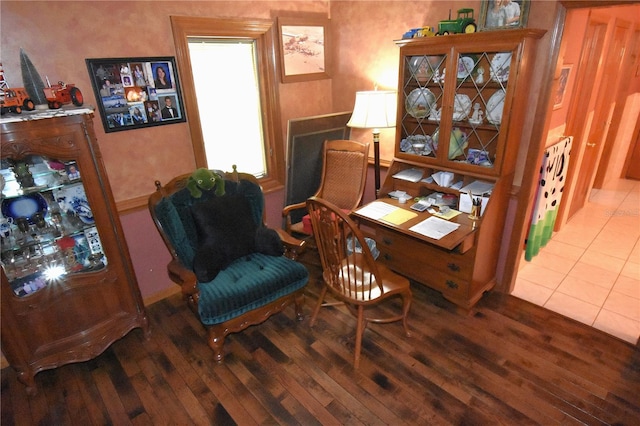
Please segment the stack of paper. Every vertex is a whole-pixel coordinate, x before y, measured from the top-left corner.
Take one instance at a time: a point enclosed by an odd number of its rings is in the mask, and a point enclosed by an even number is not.
[[[450,172],[447,172],[439,171],[431,175],[436,184],[443,187],[449,187],[452,183],[454,178],[454,174]]]
[[[398,179],[405,180],[413,182],[419,182],[422,178],[423,174],[423,170],[415,168],[406,169],[399,172],[393,175],[393,177]]]
[[[431,216],[410,228],[410,230],[434,239],[440,239],[450,233],[458,229],[460,225],[456,223],[453,223],[446,220]]]
[[[381,220],[395,225],[399,225],[418,215],[411,211],[393,206],[389,204],[379,201],[375,201],[357,210],[356,213],[375,220]]]
[[[396,225],[399,225],[417,216],[417,214],[413,212],[400,208],[380,218],[380,220]]]
[[[443,219],[449,220],[462,213],[460,211],[453,209],[448,209],[446,212],[442,210],[436,212],[432,214]]]
[[[481,206],[479,214],[481,216],[483,215],[489,201],[489,195],[482,195],[482,193],[467,192],[465,193],[461,193],[459,199],[459,211],[467,213],[471,213],[474,202],[478,203],[479,201]]]
[[[469,193],[476,195],[490,194],[493,189],[494,185],[493,183],[481,181],[477,180],[473,182],[460,189],[460,192]]]
[[[481,203],[480,214],[478,215],[482,216],[487,206],[494,184],[489,182],[479,181],[477,180],[460,189],[459,206],[459,211],[466,213],[471,213],[473,203],[478,201]]]
[[[377,220],[393,212],[399,208],[380,201],[375,201],[357,210],[356,212],[361,215],[372,219]]]

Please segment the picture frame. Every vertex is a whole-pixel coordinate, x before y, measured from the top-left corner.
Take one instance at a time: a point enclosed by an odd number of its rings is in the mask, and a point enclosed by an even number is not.
[[[286,83],[325,79],[330,77],[330,57],[331,41],[329,31],[329,19],[303,15],[296,17],[277,17],[280,64],[282,82]]]
[[[349,140],[351,135],[351,128],[347,124],[353,111],[342,112],[291,119],[288,121],[287,136],[287,174],[285,184],[285,205],[290,205],[304,201],[315,193],[320,184],[322,168],[322,154],[325,140]],[[292,223],[299,222],[306,213],[301,210],[291,212]]]
[[[161,125],[178,123],[186,121],[185,113],[176,64],[174,57],[132,57],[128,58],[95,58],[85,59],[103,125],[106,133],[130,130]]]
[[[526,27],[530,6],[531,0],[481,0],[481,7],[478,25],[481,31],[507,29],[522,28]]]
[[[562,108],[570,76],[573,65],[567,64],[561,67],[560,75],[559,75],[557,87],[554,93],[554,103],[553,110],[556,110]]]
[[[80,172],[76,162],[74,161],[64,162],[65,172],[69,181],[74,181],[80,179]]]

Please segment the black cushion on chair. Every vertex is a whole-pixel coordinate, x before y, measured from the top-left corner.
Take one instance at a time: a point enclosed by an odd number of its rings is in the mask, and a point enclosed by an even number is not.
[[[284,254],[284,246],[280,237],[276,231],[261,225],[256,231],[255,240],[256,251],[260,253],[272,256],[280,256]]]
[[[243,196],[230,194],[194,204],[191,210],[197,233],[197,248],[193,264],[193,269],[199,282],[208,282],[214,279],[217,274],[239,258],[254,252],[256,247],[256,232],[258,225],[254,222],[249,201]]]

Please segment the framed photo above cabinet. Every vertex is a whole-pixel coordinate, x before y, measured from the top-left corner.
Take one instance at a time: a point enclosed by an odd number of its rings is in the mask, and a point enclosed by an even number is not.
[[[85,59],[105,132],[114,132],[175,123],[186,121],[175,58],[171,57],[140,57],[136,58],[117,58]]]
[[[479,27],[481,31],[489,30],[510,29],[522,28],[526,27],[531,0],[482,0],[481,5]]]

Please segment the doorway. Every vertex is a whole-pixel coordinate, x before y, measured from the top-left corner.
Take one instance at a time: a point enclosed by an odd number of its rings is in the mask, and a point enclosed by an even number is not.
[[[617,24],[610,35],[606,17],[591,18],[585,32],[580,62],[593,64],[581,69],[575,86],[568,115],[582,121],[591,120],[588,124],[567,121],[567,128],[584,129],[584,134],[571,134],[586,141],[579,155],[572,153],[573,171],[580,170],[580,175],[570,194],[565,193],[565,210],[560,229],[539,256],[531,262],[520,261],[512,294],[600,329],[633,343],[637,342],[640,335],[640,314],[637,307],[640,302],[638,271],[633,271],[634,263],[626,261],[640,258],[640,220],[637,207],[640,202],[640,182],[621,179],[603,179],[602,169],[610,161],[613,148],[595,145],[592,141],[612,142],[616,138],[606,136],[615,126],[616,96],[619,86],[611,75],[620,75],[621,59],[615,60],[626,46],[628,30]],[[590,96],[591,87],[602,87],[596,96]],[[593,189],[597,169],[600,176],[597,189]],[[609,49],[604,42],[608,35],[612,40]],[[572,28],[564,27],[564,34],[572,34]],[[609,68],[597,66],[601,62],[610,64]],[[624,146],[627,153],[631,142],[631,138]],[[569,10],[566,23],[571,13],[579,10]]]

